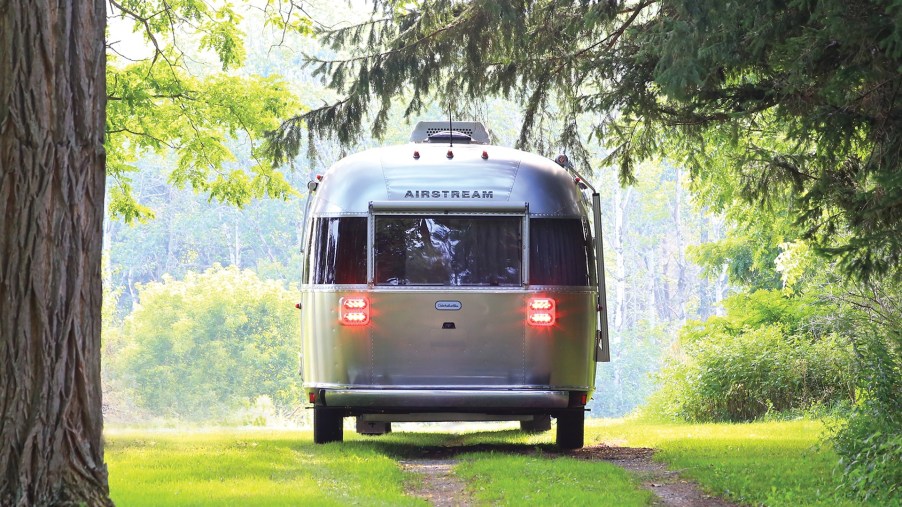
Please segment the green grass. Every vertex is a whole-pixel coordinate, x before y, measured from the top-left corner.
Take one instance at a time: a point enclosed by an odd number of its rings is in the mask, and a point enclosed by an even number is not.
[[[287,505],[425,505],[424,501],[404,495],[404,484],[418,479],[402,472],[396,460],[407,457],[453,457],[460,460],[457,471],[480,504],[507,505],[529,503],[544,504],[647,505],[652,495],[640,489],[629,474],[610,464],[547,456],[543,453],[552,449],[552,435],[526,435],[516,431],[453,433],[395,433],[381,437],[361,437],[346,431],[346,443],[314,446],[310,432],[266,431],[192,431],[184,433],[132,430],[108,434],[106,459],[109,467],[112,499],[121,506]]]
[[[456,457],[460,462],[456,471],[467,483],[474,499],[480,504],[645,505],[651,497],[629,474],[610,464],[555,456],[552,432],[531,436],[515,431],[448,433],[395,433],[381,437],[361,437],[346,429],[346,443],[314,446],[310,432],[249,430],[171,432],[131,430],[107,435],[107,458],[113,500],[122,506],[162,505],[426,505],[423,501],[404,495],[404,483],[419,480],[403,472],[396,460],[408,457]],[[587,426],[587,445],[602,443],[659,448],[656,458],[715,493],[750,505],[857,505],[837,495],[838,479],[832,472],[838,459],[829,447],[818,443],[824,426],[810,421],[696,425],[651,423],[627,419],[590,421]]]
[[[339,506],[352,504],[367,505],[427,505],[423,502],[404,495],[402,486],[406,476],[393,460],[367,444],[350,442],[342,445],[313,446],[310,432],[225,431],[172,434],[156,432],[131,432],[107,436],[106,457],[110,472],[111,497],[120,506],[168,506],[248,505],[271,506],[306,505]]]
[[[454,450],[454,456],[460,463],[454,468],[457,475],[465,480],[474,499],[481,505],[584,505],[607,506],[640,506],[649,504],[653,497],[651,493],[642,489],[632,475],[617,466],[604,462],[593,462],[554,455],[553,432],[536,435],[513,430],[463,433],[395,433],[369,441],[391,456],[401,457],[448,456],[450,448]]]
[[[838,458],[828,445],[819,443],[824,429],[823,424],[815,421],[770,422],[742,424],[653,424],[627,419],[596,421],[587,428],[587,444],[603,442],[613,444],[660,448],[655,457],[685,476],[693,479],[712,492],[746,504],[776,506],[817,505],[861,505],[840,496],[838,476],[833,474]]]
[[[456,469],[459,476],[468,481],[475,498],[480,504],[503,505],[584,505],[607,506],[643,506],[649,504],[653,497],[652,493],[638,488],[638,482],[626,471],[609,463],[584,461],[568,458],[553,458],[537,455],[517,456],[488,453],[466,454]]]

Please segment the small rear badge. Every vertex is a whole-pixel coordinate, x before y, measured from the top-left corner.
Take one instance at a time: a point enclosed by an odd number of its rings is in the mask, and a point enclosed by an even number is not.
[[[456,311],[461,309],[462,305],[460,301],[446,300],[441,300],[435,302],[435,309],[443,311]]]

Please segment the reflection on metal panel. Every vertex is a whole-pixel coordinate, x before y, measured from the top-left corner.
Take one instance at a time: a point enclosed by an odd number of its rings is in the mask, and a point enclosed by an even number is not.
[[[373,294],[374,301],[380,301],[380,319],[373,325],[373,383],[377,385],[402,386],[501,386],[524,385],[522,293],[472,293],[424,292],[413,294],[386,291]],[[452,316],[435,308],[435,301],[451,299],[451,293],[454,300],[461,301],[461,309]],[[451,320],[455,325],[453,329],[446,329],[444,324]]]
[[[385,176],[385,186],[389,200],[427,200],[434,199],[478,202],[498,199],[504,201],[509,200],[511,189],[518,174],[519,157],[486,161],[480,158],[482,148],[470,147],[453,148],[455,156],[453,160],[448,160],[446,156],[448,147],[441,147],[421,147],[422,158],[410,164],[386,164],[383,172]]]
[[[595,378],[594,344],[593,339],[595,332],[595,293],[588,290],[584,292],[541,292],[542,296],[553,297],[556,302],[556,324],[551,327],[526,326],[524,362],[528,365],[526,383],[532,385],[567,386],[580,386],[593,387]]]
[[[524,390],[428,390],[374,390],[355,389],[328,391],[325,402],[329,406],[396,408],[428,408],[441,407],[447,409],[478,408],[489,409],[504,409],[508,408],[527,409],[533,408],[550,409],[558,409],[567,408],[570,394],[566,391]]]
[[[418,201],[374,201],[370,203],[370,209],[375,212],[412,213],[418,214],[440,212],[465,213],[479,213],[483,214],[498,213],[510,213],[523,214],[528,211],[528,203],[524,202],[490,201],[452,201],[442,200],[428,201],[420,200]]]
[[[531,387],[588,390],[594,385],[594,293],[588,290],[542,291],[557,301],[557,319],[555,327],[538,328],[526,325],[525,301],[536,292],[500,289],[494,292],[459,290],[398,290],[382,289],[367,293],[371,308],[371,322],[366,326],[343,326],[338,323],[337,305],[340,297],[357,295],[360,291],[305,291],[303,313],[305,387],[436,388],[518,388]],[[460,310],[452,312],[436,310],[436,301],[460,301]],[[454,322],[453,329],[446,326],[447,322]]]
[[[311,214],[317,216],[367,212],[371,201],[430,202],[530,202],[530,214],[578,217],[586,214],[581,204],[579,192],[570,175],[553,161],[540,156],[504,147],[469,145],[454,146],[454,159],[447,159],[447,145],[413,144],[372,149],[342,159],[326,172],[311,207]],[[487,151],[488,159],[481,158],[483,151]],[[420,158],[412,157],[415,150]]]

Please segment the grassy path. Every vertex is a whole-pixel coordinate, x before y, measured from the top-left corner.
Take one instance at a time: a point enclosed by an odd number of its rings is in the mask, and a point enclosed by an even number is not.
[[[467,488],[467,484],[456,475],[455,468],[459,462],[455,459],[447,458],[445,459],[403,459],[399,461],[405,471],[410,472],[413,476],[408,482],[408,491],[411,495],[425,500],[435,507],[468,507],[474,503]]]
[[[118,506],[220,506],[224,505],[295,506],[299,505],[342,506],[351,504],[382,505],[427,505],[404,494],[403,483],[407,476],[392,459],[367,444],[350,442],[345,445],[313,446],[310,432],[227,431],[195,433],[130,432],[108,436],[106,457],[110,472],[111,496]]]
[[[655,457],[683,476],[699,482],[709,491],[744,504],[776,506],[825,506],[862,505],[845,499],[841,494],[838,478],[833,472],[838,458],[829,447],[819,443],[824,427],[822,423],[814,421],[801,421],[734,424],[655,424],[619,419],[595,421],[587,430],[587,444],[598,443],[652,447],[658,450]]]
[[[395,433],[381,437],[359,437],[346,431],[346,443],[314,446],[309,432],[238,430],[230,431],[177,433],[159,432],[107,432],[107,455],[113,500],[122,506],[214,505],[428,505],[414,494],[422,484],[422,476],[401,466],[402,461],[455,459],[454,473],[466,483],[468,499],[476,505],[570,504],[579,505],[648,505],[653,498],[634,475],[608,462],[588,459],[578,454],[560,455],[552,445],[553,433],[526,435],[518,431],[455,433]],[[609,444],[654,447],[660,450],[655,457],[712,492],[743,503],[773,505],[840,505],[831,471],[836,458],[830,450],[816,446],[820,424],[805,422],[729,425],[655,425],[624,420],[594,422],[587,427],[587,445]]]

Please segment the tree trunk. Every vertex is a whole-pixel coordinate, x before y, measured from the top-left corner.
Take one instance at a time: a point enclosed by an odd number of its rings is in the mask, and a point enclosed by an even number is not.
[[[686,300],[688,299],[687,290],[687,264],[685,256],[685,250],[683,234],[682,205],[683,184],[682,170],[678,165],[676,168],[676,176],[673,215],[674,227],[674,235],[676,243],[676,252],[677,284],[675,298],[675,317],[678,319],[681,326],[686,323]]]
[[[713,314],[713,308],[710,284],[710,274],[705,274],[699,277],[699,286],[698,290],[699,296],[699,320],[705,321]],[[701,212],[702,222],[700,229],[700,244],[704,245],[709,242],[709,233],[710,221],[709,212],[707,207],[703,207]]]
[[[648,306],[647,316],[650,326],[654,327],[658,325],[657,295],[658,285],[658,279],[664,275],[659,275],[657,271],[658,267],[656,260],[656,248],[648,248],[644,256],[644,260],[649,282],[647,290]]]
[[[236,209],[233,213],[233,247],[232,264],[236,267],[240,268],[240,263],[241,247],[239,231],[239,219],[238,212]]]
[[[109,505],[106,467],[103,461],[100,366],[102,218],[104,193],[105,63],[104,44],[105,4],[101,1],[0,0],[0,255],[0,505]]]
[[[618,341],[624,328],[624,320],[626,305],[626,284],[625,249],[626,230],[625,225],[625,217],[633,187],[628,187],[625,192],[619,184],[615,184],[614,191],[614,215],[613,248],[615,256],[615,266],[614,279],[615,283],[614,328]]]

